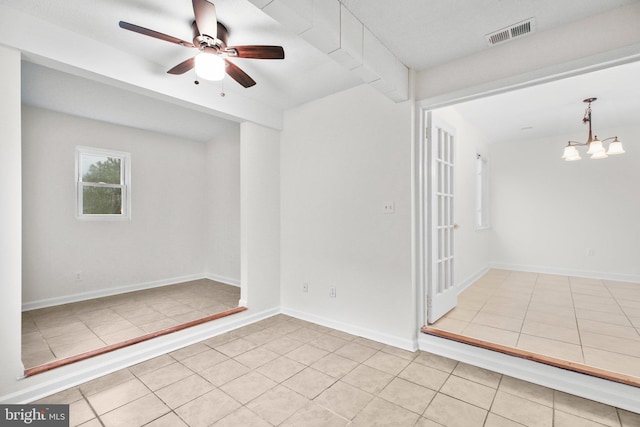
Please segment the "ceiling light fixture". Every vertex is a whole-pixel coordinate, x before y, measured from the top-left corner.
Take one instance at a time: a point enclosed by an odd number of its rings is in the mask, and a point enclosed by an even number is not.
[[[597,135],[592,136],[592,116],[591,103],[597,100],[597,97],[584,99],[583,102],[588,104],[583,119],[583,123],[588,123],[588,138],[586,142],[582,143],[575,141],[568,141],[567,145],[564,149],[564,152],[562,158],[566,161],[573,161],[580,160],[581,158],[576,146],[587,146],[588,148],[587,154],[590,154],[592,159],[600,159],[608,157],[610,155],[621,154],[625,152],[621,143],[616,136],[611,137],[600,140],[598,139]],[[609,146],[609,149],[605,151],[602,142],[613,139]]]
[[[195,71],[198,77],[206,80],[219,81],[223,79],[225,75],[225,69],[226,65],[223,59],[219,56],[217,54],[205,52],[200,52],[195,58]]]

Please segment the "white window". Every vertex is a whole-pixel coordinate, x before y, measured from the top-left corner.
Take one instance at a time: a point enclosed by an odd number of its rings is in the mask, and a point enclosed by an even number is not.
[[[88,147],[78,146],[76,150],[77,211],[78,218],[85,219],[128,219],[130,215],[130,153]]]
[[[490,227],[490,204],[489,197],[490,191],[489,170],[488,159],[477,153],[476,166],[476,229],[485,229]]]

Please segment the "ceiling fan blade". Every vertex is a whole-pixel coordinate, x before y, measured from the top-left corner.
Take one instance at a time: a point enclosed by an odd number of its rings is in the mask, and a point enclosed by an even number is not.
[[[217,38],[217,23],[216,10],[214,4],[206,0],[192,0],[192,2],[197,28],[201,35],[206,35],[214,39]]]
[[[191,42],[185,41],[178,38],[174,37],[152,30],[146,28],[122,21],[120,21],[119,26],[124,29],[148,36],[173,43],[183,46],[192,48],[195,47]]]
[[[166,73],[177,75],[183,74],[188,71],[194,68],[195,64],[195,57],[193,57],[186,60],[175,66]]]
[[[245,46],[238,46],[228,47],[224,50],[229,56],[234,57],[254,59],[284,59],[285,57],[284,49],[280,46],[258,45],[249,45]]]
[[[236,65],[226,59],[225,60],[227,65],[226,69],[226,73],[237,82],[244,87],[247,88],[255,85],[256,83],[252,78]]]

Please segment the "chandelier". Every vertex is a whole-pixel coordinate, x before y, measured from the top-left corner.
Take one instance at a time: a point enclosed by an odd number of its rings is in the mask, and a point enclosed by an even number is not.
[[[621,154],[625,152],[620,141],[618,140],[617,136],[610,137],[602,140],[599,140],[597,136],[592,134],[592,116],[591,103],[597,100],[597,97],[584,99],[583,102],[588,104],[583,119],[582,118],[583,123],[588,123],[588,138],[586,142],[582,143],[575,141],[569,141],[564,149],[564,153],[562,157],[565,161],[574,161],[582,159],[576,147],[579,146],[587,146],[588,148],[587,154],[590,154],[592,159],[602,159],[607,157],[610,155]],[[603,142],[614,139],[609,145],[608,151],[604,149]]]

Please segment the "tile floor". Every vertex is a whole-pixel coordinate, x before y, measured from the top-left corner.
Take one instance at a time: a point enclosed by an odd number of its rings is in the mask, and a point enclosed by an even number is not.
[[[205,279],[183,283],[51,307],[23,312],[22,317],[22,357],[25,367],[32,367],[113,344],[237,307],[240,296],[240,288]]]
[[[440,329],[565,360],[572,361],[640,378],[640,284],[564,276],[500,270],[491,270],[461,293],[458,299],[458,306],[433,325]]]
[[[70,403],[71,426],[137,426],[161,427],[204,426],[260,427],[264,426],[329,427],[335,426],[508,427],[524,426],[589,427],[631,427],[640,425],[640,415],[546,388],[421,351],[413,353],[282,315],[277,315],[261,322],[218,336],[130,367],[50,396],[35,403]]]

